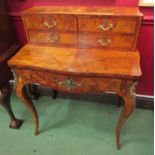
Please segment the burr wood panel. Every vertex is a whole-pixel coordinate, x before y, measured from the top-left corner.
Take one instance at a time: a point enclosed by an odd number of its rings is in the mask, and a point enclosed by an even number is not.
[[[83,16],[79,18],[79,31],[90,32],[106,32],[108,31],[116,33],[130,34],[134,34],[136,30],[137,22],[137,18],[135,17],[129,17],[123,18],[123,17],[105,16],[98,17],[96,16]]]
[[[134,40],[135,40],[134,36],[130,35],[123,35],[113,34],[97,33],[83,33],[79,35],[79,46],[87,47],[91,47],[107,49],[120,50],[135,50],[134,47]]]
[[[49,46],[58,45],[69,45],[76,46],[77,44],[77,34],[75,33],[58,32],[56,32],[46,31],[30,31],[28,32],[29,40],[30,42],[34,44],[44,44]]]
[[[76,18],[74,16],[70,15],[61,15],[45,14],[27,14],[24,16],[23,17],[25,21],[26,29],[41,30],[52,30],[69,31],[76,31]]]

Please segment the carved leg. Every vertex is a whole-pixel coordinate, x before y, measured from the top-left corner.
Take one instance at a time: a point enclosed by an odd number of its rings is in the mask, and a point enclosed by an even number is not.
[[[18,81],[16,85],[16,91],[17,95],[23,102],[27,107],[31,113],[32,114],[35,125],[35,135],[39,134],[38,133],[39,124],[38,115],[34,105],[33,102],[32,103],[30,96],[29,98],[26,92],[23,88],[24,88],[24,84],[22,79],[20,78],[18,78]]]
[[[0,95],[0,103],[6,110],[9,114],[11,120],[10,127],[10,128],[19,129],[23,122],[22,120],[16,119],[13,113],[10,102],[11,90],[9,84],[6,85],[1,88]]]
[[[120,133],[123,126],[128,117],[129,117],[134,110],[135,106],[135,97],[133,93],[135,92],[131,91],[133,89],[131,88],[123,95],[125,96],[122,96],[125,102],[125,104],[123,110],[121,112],[120,117],[117,124],[116,133],[116,139],[117,149],[120,149],[121,145],[120,144]]]

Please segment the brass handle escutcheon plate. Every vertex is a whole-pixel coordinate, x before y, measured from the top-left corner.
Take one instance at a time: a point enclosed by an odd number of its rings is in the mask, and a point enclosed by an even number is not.
[[[99,39],[98,42],[101,46],[105,46],[111,43],[111,39],[107,38],[103,38],[105,39]]]
[[[58,41],[59,39],[58,35],[53,34],[51,33],[48,39],[48,40],[50,43],[54,43]]]
[[[43,25],[49,29],[50,29],[56,26],[57,25],[56,21],[52,21],[50,18],[49,21],[44,21]],[[51,24],[50,25],[50,23],[51,23]]]
[[[63,81],[57,80],[53,80],[53,82],[54,82],[59,86],[63,86],[68,89],[70,89],[68,90],[75,88],[80,87],[83,85],[80,83],[78,83],[74,81],[73,80],[73,79],[69,77],[67,78]]]
[[[104,23],[99,25],[98,28],[104,31],[105,31],[109,30],[113,28],[113,24],[111,23],[108,22],[110,21],[105,21]]]

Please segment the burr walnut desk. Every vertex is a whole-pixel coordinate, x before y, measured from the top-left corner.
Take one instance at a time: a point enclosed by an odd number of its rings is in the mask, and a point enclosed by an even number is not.
[[[141,75],[141,71],[139,63],[140,59],[139,53],[136,48],[137,40],[141,22],[142,16],[137,8],[124,8],[110,7],[106,8],[74,7],[57,7],[53,6],[49,7],[35,7],[25,11],[22,15],[28,42],[9,62],[10,67],[14,70],[16,81],[16,92],[19,97],[28,108],[32,114],[35,125],[35,134],[38,134],[38,129],[39,125],[37,112],[31,100],[24,91],[25,84],[38,83],[45,86],[49,86],[56,90],[75,93],[102,93],[105,91],[111,91],[115,92],[124,99],[125,103],[116,127],[116,138],[117,148],[120,148],[119,138],[121,129],[125,121],[134,110],[135,100],[134,92],[135,90],[135,84],[137,80]]]

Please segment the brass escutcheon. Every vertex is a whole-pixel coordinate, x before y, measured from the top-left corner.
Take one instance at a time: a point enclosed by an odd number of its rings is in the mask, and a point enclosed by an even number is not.
[[[70,89],[68,90],[75,88],[80,87],[83,85],[80,83],[78,83],[74,81],[73,80],[73,79],[69,77],[67,78],[63,81],[57,80],[52,80],[59,86],[63,86],[68,89]]]

